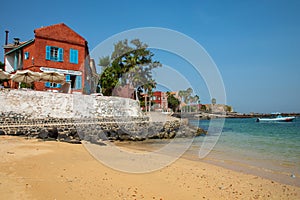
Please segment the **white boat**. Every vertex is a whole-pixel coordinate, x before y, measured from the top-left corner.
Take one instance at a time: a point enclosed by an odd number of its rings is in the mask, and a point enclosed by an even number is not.
[[[294,117],[284,117],[279,114],[276,118],[257,118],[256,122],[257,121],[258,122],[290,122],[294,120],[296,118]]]
[[[172,115],[173,113],[174,112],[165,111],[160,112],[165,115]]]

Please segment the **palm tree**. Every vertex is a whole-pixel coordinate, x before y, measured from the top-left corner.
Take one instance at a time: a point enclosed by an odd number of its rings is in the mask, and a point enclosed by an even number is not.
[[[190,105],[192,98],[191,94],[193,93],[193,89],[192,88],[188,88],[186,91],[186,103],[188,103],[188,111],[191,112],[191,108]]]
[[[214,98],[213,97],[211,101],[214,106],[216,103],[216,99]]]
[[[179,97],[180,95],[181,101],[181,102],[185,102],[186,95],[186,91],[182,90],[181,89],[178,93]],[[181,109],[183,108],[182,106]],[[182,111],[183,111],[183,110],[182,109]]]
[[[212,98],[211,103],[212,103],[211,110],[213,113],[215,109],[216,99],[216,98]]]
[[[156,87],[156,83],[152,78],[150,81],[143,85],[143,87],[145,91],[145,92],[149,97],[149,110],[150,112],[151,102],[152,90]],[[147,111],[147,101],[145,101],[146,113]]]
[[[197,95],[195,95],[194,98],[194,102],[196,105],[196,109],[198,113],[198,104],[200,104],[200,97]]]

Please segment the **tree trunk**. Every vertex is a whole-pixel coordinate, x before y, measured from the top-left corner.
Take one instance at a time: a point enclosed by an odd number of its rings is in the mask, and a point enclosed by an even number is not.
[[[149,95],[149,109],[148,109],[150,113],[151,109],[151,97]]]
[[[145,95],[145,110],[147,113],[147,105],[148,107],[147,102],[147,95]]]
[[[138,102],[138,99],[137,88],[135,91],[135,97]]]

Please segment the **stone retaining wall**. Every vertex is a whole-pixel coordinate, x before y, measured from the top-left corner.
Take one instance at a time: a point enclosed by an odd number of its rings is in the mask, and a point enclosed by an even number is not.
[[[73,143],[80,143],[81,140],[89,141],[94,143],[98,143],[103,140],[124,140],[139,141],[147,139],[170,139],[176,137],[192,137],[206,134],[206,131],[199,128],[190,127],[185,124],[181,124],[179,120],[163,122],[150,122],[147,117],[129,117],[125,118],[121,117],[81,118],[83,119],[75,118],[50,118],[52,117],[45,118],[33,119],[28,116],[17,113],[10,112],[6,113],[0,113],[0,135],[12,135],[38,138],[46,140],[51,139]]]
[[[11,135],[33,137],[44,139],[57,139],[62,141],[75,142],[75,143],[84,139],[88,141],[91,136],[99,135],[99,139],[120,139],[119,137],[115,138],[110,137],[110,135],[123,134],[134,136],[134,134],[141,134],[144,128],[149,121],[148,117],[129,117],[125,118],[121,117],[110,117],[88,118],[53,118],[51,117],[34,119],[27,115],[23,115],[19,113],[7,112],[2,112],[0,115],[0,135]],[[99,133],[104,133],[104,132],[108,134],[100,137]]]
[[[0,90],[0,134],[17,135],[22,135],[28,137],[34,137],[44,139],[52,139],[74,143],[78,143],[82,140],[98,143],[101,140],[130,140],[135,141],[149,139],[158,139],[180,137],[189,137],[207,133],[201,129],[193,128],[181,124],[180,120],[162,122],[155,122],[149,121],[149,117],[145,116],[141,111],[138,102],[130,99],[115,97],[110,97],[83,95],[75,95],[46,92],[15,90]]]

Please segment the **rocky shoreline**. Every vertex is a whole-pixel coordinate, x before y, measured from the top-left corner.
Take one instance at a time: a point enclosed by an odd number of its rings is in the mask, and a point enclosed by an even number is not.
[[[219,118],[269,118],[275,115],[267,113],[266,114],[258,113],[253,113],[249,114],[243,113],[215,113],[203,112],[199,112],[197,113],[174,113],[172,116],[179,118],[184,118],[196,120],[207,120]],[[293,116],[300,117],[300,113],[281,113],[282,116]]]
[[[186,123],[181,123],[181,120],[161,121],[162,122],[153,121],[149,121],[149,117],[146,116],[142,117],[127,117],[127,119],[115,117],[91,118],[76,119],[70,118],[55,118],[47,117],[49,118],[32,119],[29,115],[10,112],[0,113],[0,135],[24,136],[30,138],[38,138],[44,140],[56,140],[70,143],[79,144],[83,140],[98,144],[97,143],[101,144],[101,141],[107,140],[114,141],[140,141],[148,139],[171,139],[177,137],[183,138],[186,137],[193,137],[206,135],[208,132],[200,128],[191,126]]]

